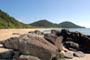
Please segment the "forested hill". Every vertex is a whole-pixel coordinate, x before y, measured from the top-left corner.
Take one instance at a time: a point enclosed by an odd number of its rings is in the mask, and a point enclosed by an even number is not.
[[[67,21],[63,22],[58,25],[63,28],[86,28],[81,26],[80,26],[71,22]]]
[[[30,24],[30,25],[40,27],[50,28],[53,27],[58,27],[58,24],[53,23],[48,21],[49,20],[42,20],[35,22]]]
[[[0,29],[4,29],[13,28],[29,28],[33,27],[33,28],[37,27],[41,28],[39,27],[44,28],[83,28],[85,27],[79,26],[71,22],[65,21],[67,22],[63,22],[59,24],[53,23],[47,20],[42,20],[34,22],[30,24],[25,24],[21,22],[20,22],[6,13],[4,11],[0,10]]]
[[[51,22],[47,20],[39,20],[41,21],[34,22],[29,25],[40,27],[41,27],[54,28],[52,27],[59,28],[84,28],[84,27],[77,25],[71,22],[66,21],[59,24],[56,24]]]
[[[15,28],[28,28],[32,26],[25,24],[18,21],[14,18],[10,16],[6,13],[4,11],[0,10],[0,29]]]

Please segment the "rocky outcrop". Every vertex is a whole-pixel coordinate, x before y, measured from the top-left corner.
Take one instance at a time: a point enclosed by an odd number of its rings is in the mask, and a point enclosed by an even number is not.
[[[73,55],[76,57],[84,57],[85,55],[83,52],[79,51],[77,53],[76,51]]]
[[[65,58],[70,59],[74,58],[73,54],[69,52],[66,52],[64,55]]]
[[[89,36],[83,34],[79,32],[71,32],[68,30],[64,29],[62,30],[60,31],[62,32],[59,32],[55,35],[59,36],[63,36],[64,40],[63,38],[63,43],[67,41],[71,41],[75,43],[72,44],[75,45],[77,44],[73,44],[76,43],[79,45],[81,51],[86,52],[90,53],[89,52],[90,48],[90,40]],[[77,47],[76,49],[78,50]],[[84,51],[87,50],[89,51]],[[71,43],[70,42],[70,44],[71,44]]]
[[[38,30],[34,30],[36,31],[32,31],[28,32],[28,33],[40,35],[44,35],[44,33]]]
[[[31,34],[27,34],[23,35],[17,38],[11,38],[2,42],[0,43],[2,43],[4,48],[13,49],[15,51],[19,51],[21,55],[22,54],[34,56],[36,56],[42,60],[50,60],[52,56],[52,54],[55,54],[56,52],[57,47],[53,45],[47,41],[45,39],[34,35],[34,36]],[[53,48],[54,48],[54,49],[53,50]]]
[[[3,59],[12,59],[14,55],[15,55],[13,51],[6,51],[8,52],[4,52],[0,53],[0,60]]]
[[[51,43],[55,45],[55,44],[57,37],[55,34],[44,34],[44,38]]]
[[[64,50],[63,48],[63,44],[62,43],[63,37],[61,36],[57,38],[55,44],[57,46],[58,50],[58,52],[60,52]]]
[[[71,41],[67,41],[63,43],[64,47],[72,51],[79,51],[80,49],[79,44]]]
[[[89,35],[85,35],[79,32],[72,32],[68,30],[64,29],[60,31],[56,30],[52,30],[51,33],[45,34],[44,33],[44,37],[41,37],[41,35],[43,35],[41,32],[36,30],[35,32],[30,32],[27,34],[22,35],[18,37],[12,37],[6,40],[0,41],[0,44],[4,45],[1,47],[5,48],[10,49],[13,51],[9,51],[4,53],[0,53],[0,59],[9,59],[13,60],[11,59],[22,60],[54,60],[65,59],[63,58],[68,59],[66,58],[71,59],[74,57],[84,57],[84,53],[90,53],[90,39]],[[74,51],[74,54],[70,53],[68,53],[68,50],[64,50],[64,48],[66,48],[70,50]],[[60,52],[62,52],[63,50],[64,54]]]
[[[51,34],[52,34],[56,35],[58,31],[59,32],[61,31],[53,29],[52,31],[51,29]]]

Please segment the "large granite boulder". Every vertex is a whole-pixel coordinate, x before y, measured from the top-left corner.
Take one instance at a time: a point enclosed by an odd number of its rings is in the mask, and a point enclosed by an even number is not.
[[[24,35],[23,35],[17,38],[18,37],[7,39],[9,40],[1,41],[0,43],[4,45],[3,46],[4,48],[13,49],[14,51],[18,51],[21,53],[19,54],[28,55],[35,56],[41,59],[42,60],[50,60],[52,56],[52,55],[56,53],[57,47],[54,45],[50,43],[46,40],[44,38],[40,37],[30,34],[26,34]]]

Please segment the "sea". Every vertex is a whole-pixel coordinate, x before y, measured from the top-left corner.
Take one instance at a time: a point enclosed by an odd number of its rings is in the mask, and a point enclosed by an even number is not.
[[[81,32],[81,33],[86,35],[90,35],[90,28],[56,28],[56,30],[60,30],[61,31],[63,29],[67,29],[73,32]],[[45,30],[42,32],[49,33],[50,33],[51,29],[49,30]]]

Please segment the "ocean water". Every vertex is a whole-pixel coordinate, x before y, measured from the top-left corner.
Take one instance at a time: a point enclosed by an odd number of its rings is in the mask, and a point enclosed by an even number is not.
[[[90,35],[90,28],[73,28],[69,29],[71,31],[75,31],[80,32],[86,35]]]
[[[67,28],[68,30],[76,32],[81,32],[81,33],[86,35],[90,35],[90,28]],[[51,30],[44,30],[46,31],[42,31],[46,33],[50,33]],[[62,30],[64,28],[57,28],[57,30]]]

